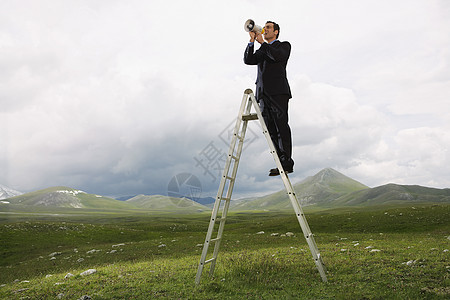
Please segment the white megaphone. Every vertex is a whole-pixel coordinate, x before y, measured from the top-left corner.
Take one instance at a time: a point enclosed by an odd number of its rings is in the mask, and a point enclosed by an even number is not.
[[[255,23],[252,19],[248,19],[245,23],[244,26],[244,30],[247,32],[252,32],[264,34],[264,28],[260,26],[255,24]]]

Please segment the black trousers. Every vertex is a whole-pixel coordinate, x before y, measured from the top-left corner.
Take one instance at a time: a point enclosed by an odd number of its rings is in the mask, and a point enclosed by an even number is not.
[[[259,99],[259,103],[263,117],[276,150],[284,169],[289,169],[293,167],[294,163],[292,159],[292,141],[291,130],[288,124],[288,113],[289,95],[275,95],[271,96],[265,94]]]

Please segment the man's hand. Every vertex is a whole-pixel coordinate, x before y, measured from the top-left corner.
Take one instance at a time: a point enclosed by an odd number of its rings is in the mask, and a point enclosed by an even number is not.
[[[256,35],[256,39],[259,44],[265,43],[264,42],[264,41],[263,37],[261,33],[259,33]]]
[[[256,33],[251,31],[249,32],[250,38],[250,42],[253,43],[254,42],[256,37]]]

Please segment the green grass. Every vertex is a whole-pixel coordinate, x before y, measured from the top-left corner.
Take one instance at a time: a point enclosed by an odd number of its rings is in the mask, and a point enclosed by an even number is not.
[[[210,278],[205,267],[200,285],[196,286],[194,282],[202,247],[209,221],[209,214],[193,215],[121,215],[117,214],[67,215],[38,215],[26,214],[0,219],[0,299],[55,299],[59,295],[65,299],[77,299],[86,294],[95,299],[372,299],[448,299],[450,295],[450,253],[446,249],[450,250],[450,205],[420,206],[410,207],[378,207],[354,209],[349,208],[323,211],[305,211],[308,221],[327,268],[328,283],[322,282],[294,213],[233,213],[229,216],[214,276]],[[97,273],[81,277],[81,271],[96,268]],[[287,232],[295,232],[293,237],[281,236]],[[59,251],[54,260],[48,255]],[[76,275],[65,279],[67,272]]]

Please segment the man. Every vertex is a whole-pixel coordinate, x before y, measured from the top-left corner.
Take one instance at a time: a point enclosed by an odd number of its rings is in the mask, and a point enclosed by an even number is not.
[[[288,107],[289,99],[292,97],[286,74],[286,67],[288,59],[290,55],[291,46],[289,42],[280,42],[278,39],[280,29],[279,25],[271,21],[267,21],[264,27],[264,39],[261,33],[249,32],[250,36],[250,41],[245,51],[244,58],[244,63],[248,65],[257,65],[256,98],[261,108],[262,114],[282,165],[285,172],[289,173],[293,172],[292,145],[291,131],[288,122]],[[269,171],[269,176],[275,176],[280,174],[279,170],[276,168]],[[254,52],[254,44],[255,40],[260,44],[260,48]]]

